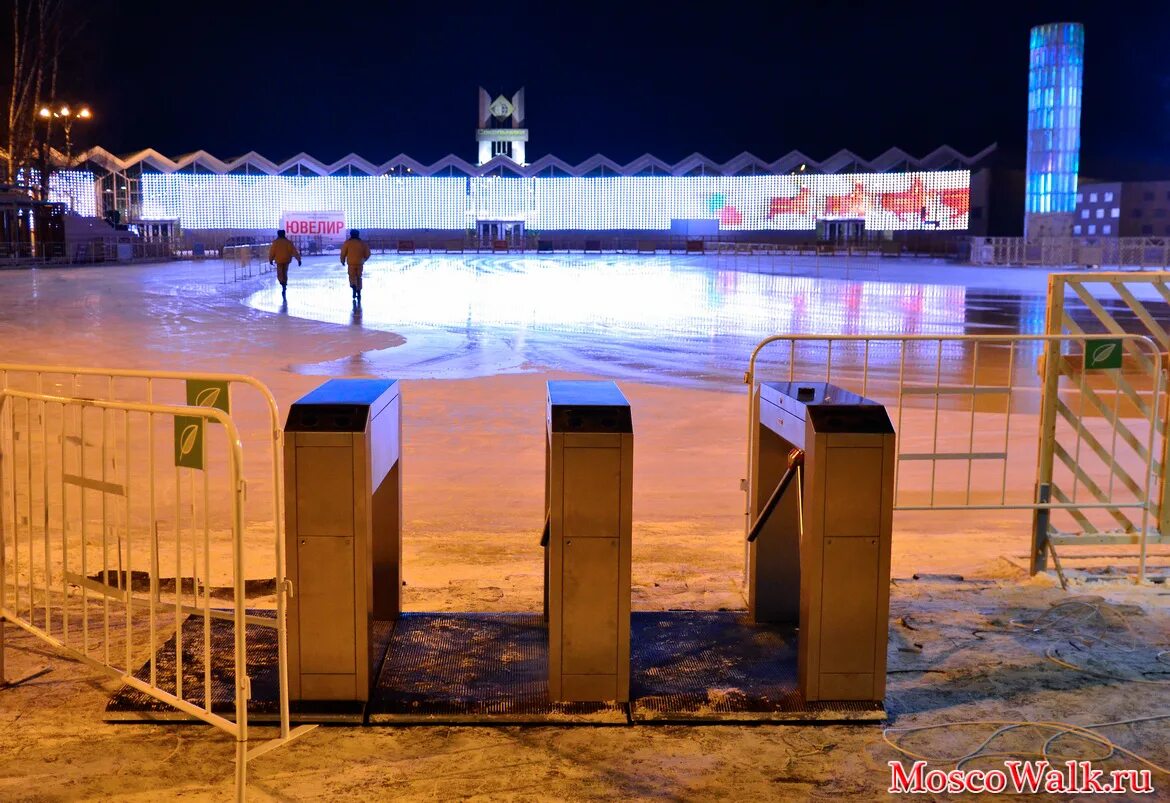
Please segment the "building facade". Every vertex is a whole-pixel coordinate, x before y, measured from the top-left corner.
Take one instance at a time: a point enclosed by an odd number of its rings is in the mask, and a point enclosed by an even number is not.
[[[1170,181],[1139,181],[1135,182],[1101,182],[1085,183],[1077,193],[1077,204],[1072,231],[1074,237],[1170,237]]]
[[[429,166],[402,155],[378,166],[354,154],[329,165],[304,154],[278,164],[255,153],[224,161],[202,151],[170,159],[151,149],[120,158],[99,147],[87,152],[75,169],[54,175],[53,195],[82,215],[106,216],[115,211],[121,222],[144,225],[168,224],[185,231],[249,232],[275,229],[287,212],[341,212],[348,227],[387,233],[475,231],[480,224],[506,222],[527,231],[644,232],[669,233],[678,221],[708,220],[722,233],[790,233],[810,237],[845,221],[857,230],[875,234],[909,231],[968,232],[971,226],[971,173],[992,157],[994,146],[970,157],[945,146],[919,159],[895,148],[870,161],[844,150],[818,163],[798,151],[768,163],[747,152],[722,164],[697,154],[671,165],[649,154],[622,166],[600,155],[575,166],[549,155],[524,165],[501,153],[479,166],[450,155]],[[986,200],[974,199],[981,216]]]

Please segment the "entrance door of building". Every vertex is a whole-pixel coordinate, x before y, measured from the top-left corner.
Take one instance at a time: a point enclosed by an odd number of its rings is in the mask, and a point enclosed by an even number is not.
[[[826,242],[837,245],[846,245],[861,242],[865,235],[864,219],[859,218],[855,219],[835,219],[819,221],[820,240]]]
[[[477,220],[477,238],[480,247],[490,249],[494,243],[501,241],[506,242],[509,248],[519,248],[523,245],[525,234],[525,221],[509,220],[505,221],[495,220]]]

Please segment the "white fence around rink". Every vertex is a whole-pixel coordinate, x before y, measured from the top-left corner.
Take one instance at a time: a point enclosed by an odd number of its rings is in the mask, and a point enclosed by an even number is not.
[[[977,265],[1006,266],[1044,266],[1048,267],[1077,266],[1125,269],[1154,269],[1170,267],[1170,237],[1051,237],[1029,240],[1019,237],[971,237],[970,262]]]
[[[744,380],[749,387],[747,470],[751,477],[755,463],[752,435],[758,425],[758,389],[761,381],[826,381],[886,405],[897,433],[898,457],[895,478],[894,510],[906,512],[996,510],[1033,512],[1046,526],[1060,524],[1079,531],[1087,525],[1102,531],[1124,529],[1124,542],[1138,545],[1138,579],[1145,577],[1147,535],[1158,510],[1155,488],[1162,467],[1157,457],[1164,448],[1159,416],[1165,413],[1165,387],[1156,343],[1147,336],[1106,333],[1039,335],[778,335],[764,339],[753,350]],[[1149,359],[1112,370],[1067,372],[1068,363],[1080,360],[1094,343],[1118,341]],[[1051,389],[1074,414],[1042,428],[1047,367],[1041,357],[1050,349],[1061,355],[1065,373],[1057,372]],[[1092,455],[1097,463],[1073,460],[1074,471],[1041,463],[1056,450],[1081,458]],[[1046,498],[1037,482],[1043,472],[1060,477],[1063,495],[1055,500]],[[745,529],[752,525],[750,506],[745,502]]]
[[[237,738],[236,796],[244,796],[247,761],[312,729],[289,727],[285,616],[287,593],[282,528],[281,431],[278,409],[270,391],[255,378],[237,375],[0,364],[5,412],[0,465],[7,477],[0,486],[0,506],[6,515],[0,547],[0,616],[57,646],[117,674],[129,686],[225,730]],[[275,632],[280,736],[250,748],[245,708],[250,689],[243,671],[250,640],[266,631]],[[211,622],[225,619],[234,622],[233,673],[242,685],[234,691],[235,723],[211,709]],[[198,427],[206,440],[204,470],[176,465],[175,417],[216,424]],[[273,616],[247,614],[248,556],[271,556],[271,564],[261,567],[262,589],[272,577]],[[202,616],[202,683],[182,663],[183,621]],[[156,654],[167,633],[174,633],[177,665],[168,682],[159,677]],[[263,482],[253,482],[254,516],[244,507],[249,476],[272,483],[268,500]],[[231,612],[211,607],[212,598],[230,594],[235,603]],[[149,682],[133,677],[138,662],[149,664]],[[124,663],[110,662],[124,649]],[[256,550],[256,537],[269,544]],[[91,623],[99,630],[91,644]],[[225,438],[219,449],[206,448]],[[134,616],[143,607],[150,615]]]
[[[225,284],[231,281],[238,281],[262,275],[274,271],[274,267],[269,264],[267,258],[267,246],[259,244],[225,245],[220,252]]]

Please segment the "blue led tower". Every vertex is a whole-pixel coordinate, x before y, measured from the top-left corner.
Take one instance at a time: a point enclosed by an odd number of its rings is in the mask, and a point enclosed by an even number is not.
[[[1025,236],[1069,235],[1075,206],[1079,163],[1080,127],[1084,54],[1084,29],[1080,23],[1054,23],[1034,27],[1031,31],[1028,107],[1028,138],[1026,163]]]

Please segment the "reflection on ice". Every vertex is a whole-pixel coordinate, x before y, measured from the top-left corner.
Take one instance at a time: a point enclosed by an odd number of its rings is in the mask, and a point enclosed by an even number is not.
[[[791,275],[783,266],[778,274],[735,269],[705,257],[630,257],[614,256],[490,257],[437,255],[375,258],[366,268],[362,308],[356,315],[342,267],[310,264],[292,271],[286,307],[275,284],[246,298],[255,309],[318,321],[400,333],[407,339],[404,346],[350,356],[336,361],[295,366],[296,370],[334,375],[361,374],[410,378],[483,376],[494,373],[550,369],[674,383],[734,382],[741,377],[753,344],[777,333],[854,334],[955,334],[1017,331],[1039,299],[998,292],[979,293],[961,284],[878,280],[876,265],[852,273],[825,271],[825,276]],[[938,267],[917,264],[900,274],[939,280]]]
[[[375,260],[367,266],[364,281],[362,324],[379,329],[416,326],[473,328],[544,329],[565,332],[621,332],[656,335],[761,335],[801,331],[837,334],[865,332],[908,333],[953,333],[962,331],[967,290],[964,286],[878,282],[873,280],[835,280],[712,269],[671,258],[490,258],[436,256]],[[353,314],[342,270],[309,267],[292,271],[287,314],[326,322],[349,323]],[[260,309],[280,312],[280,294],[275,287],[253,294],[248,303]]]

